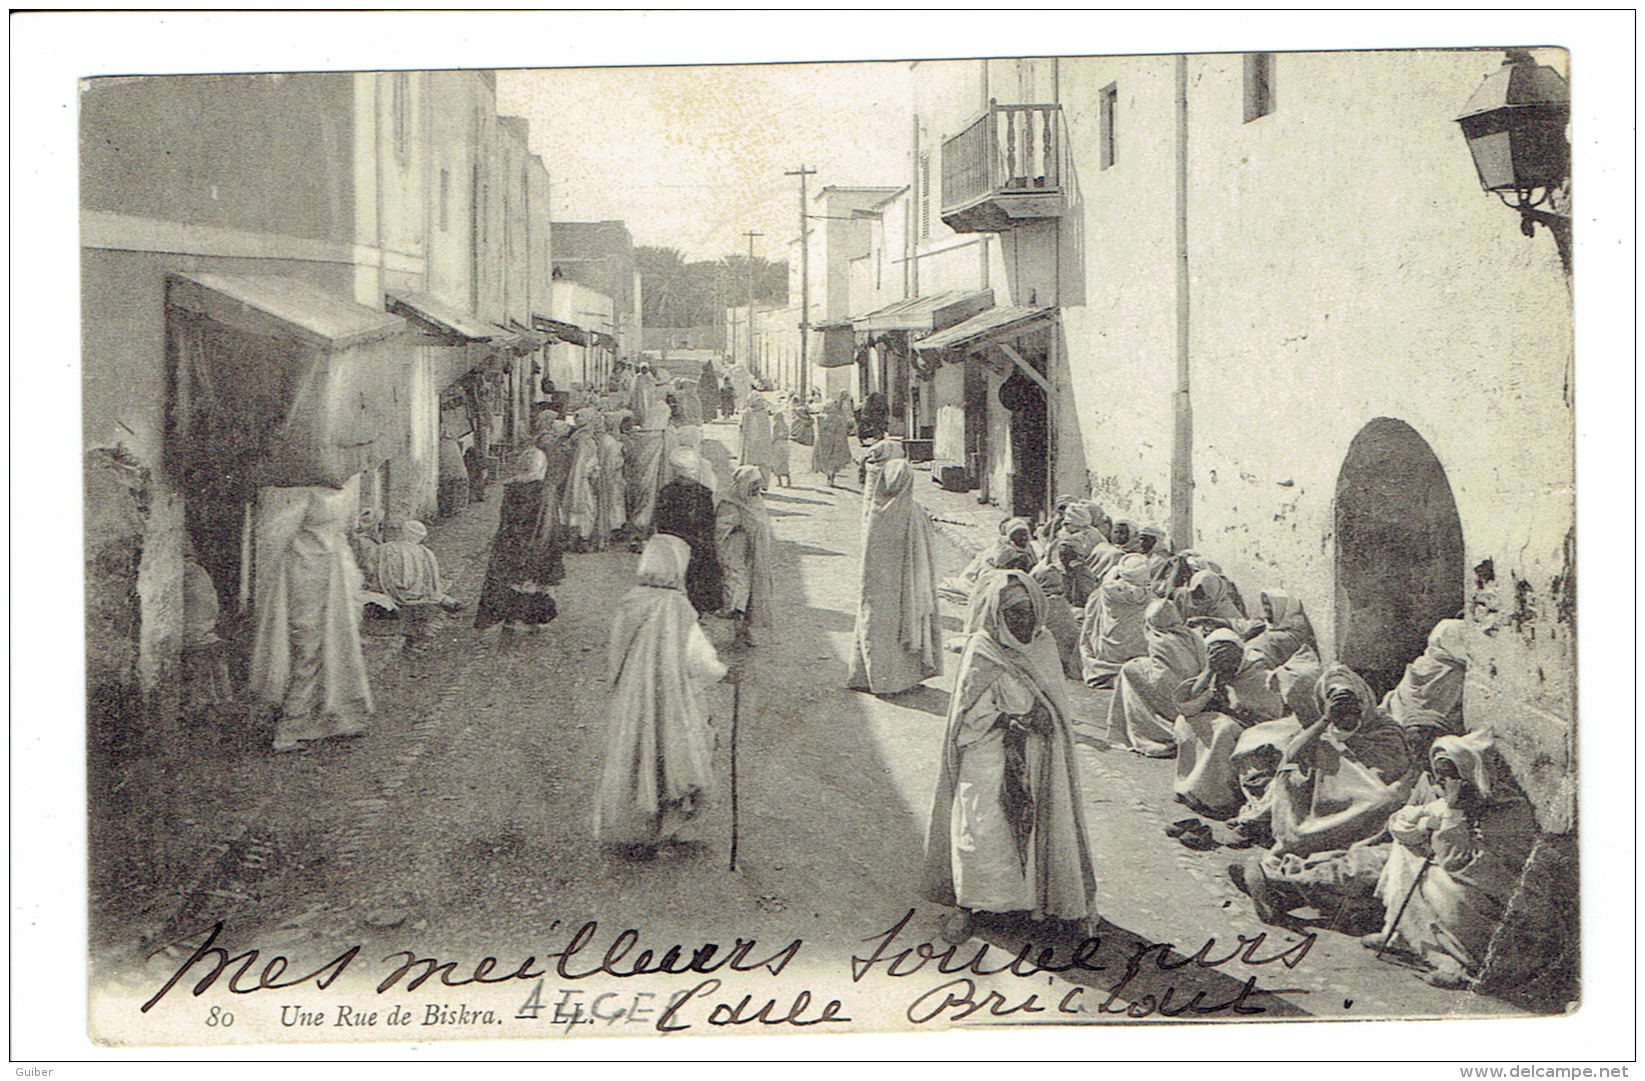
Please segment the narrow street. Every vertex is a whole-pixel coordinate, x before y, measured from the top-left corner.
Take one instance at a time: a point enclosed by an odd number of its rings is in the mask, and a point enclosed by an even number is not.
[[[803,937],[807,958],[843,974],[850,957],[916,906],[901,948],[934,937],[939,910],[916,900],[923,845],[956,653],[947,653],[947,676],[888,700],[842,689],[856,606],[860,494],[796,471],[798,484],[767,496],[777,531],[779,624],[758,649],[730,652],[728,624],[708,622],[741,684],[739,869],[727,870],[731,812],[726,788],[689,836],[706,843],[680,857],[638,865],[602,854],[590,835],[589,812],[603,741],[605,641],[612,602],[631,586],[635,556],[625,551],[568,555],[553,632],[503,642],[455,617],[425,654],[403,654],[397,636],[366,639],[379,712],[369,736],[274,756],[255,732],[221,738],[199,777],[180,782],[197,809],[180,824],[201,836],[192,886],[169,900],[153,899],[145,944],[105,942],[105,973],[145,993],[175,970],[203,927],[224,920],[223,945],[325,959],[356,943],[369,958],[405,949],[471,959],[542,941],[546,950],[590,919],[611,930],[640,928],[646,944],[723,942],[732,934],[778,944]],[[1205,955],[1220,958],[1265,933],[1264,958],[1300,945],[1302,933],[1261,925],[1223,870],[1234,853],[1188,851],[1162,832],[1180,812],[1171,801],[1172,764],[1110,749],[1103,738],[1108,695],[1070,683],[1106,946],[1121,960],[1168,942],[1180,960],[1216,939]],[[1437,990],[1368,954],[1351,935],[1323,930],[1295,968],[1173,976],[1179,995],[1203,990],[1209,1003],[1230,1001],[1247,975],[1261,977],[1248,1003],[1269,1016],[1427,1016],[1515,1012],[1497,999]],[[441,555],[453,594],[472,605],[481,583],[498,504],[494,497],[433,528],[429,544]],[[938,521],[940,573],[957,571],[991,530],[979,523],[998,511],[940,490],[922,475],[919,496]],[[1122,1006],[1154,992],[1145,975],[1117,989],[1123,965],[1079,975]],[[712,691],[719,777],[730,777],[731,680]],[[710,424],[707,436],[735,447],[734,427]],[[990,933],[990,940],[1014,953],[1019,940]],[[944,628],[958,631],[959,611],[948,609]],[[185,942],[136,963],[166,941]]]

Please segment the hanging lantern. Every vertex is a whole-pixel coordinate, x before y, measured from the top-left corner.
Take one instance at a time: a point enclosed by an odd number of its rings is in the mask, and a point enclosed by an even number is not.
[[[1519,209],[1541,205],[1551,191],[1564,185],[1569,175],[1570,149],[1566,134],[1570,113],[1568,84],[1554,69],[1539,64],[1524,50],[1509,50],[1504,65],[1478,88],[1456,119],[1462,129],[1484,189],[1498,194],[1509,206]]]

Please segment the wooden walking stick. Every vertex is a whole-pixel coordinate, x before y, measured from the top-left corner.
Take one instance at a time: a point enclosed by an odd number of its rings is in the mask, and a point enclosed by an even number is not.
[[[1424,874],[1433,861],[1433,857],[1431,853],[1425,858],[1393,919],[1389,925],[1389,931],[1375,953],[1375,959],[1380,960],[1388,948],[1397,929],[1398,924],[1421,882]]]
[[[730,738],[730,787],[731,809],[731,831],[729,869],[734,873],[737,869],[739,830],[738,775],[738,733],[740,714],[740,669],[734,669],[732,681],[733,691],[733,713]]]

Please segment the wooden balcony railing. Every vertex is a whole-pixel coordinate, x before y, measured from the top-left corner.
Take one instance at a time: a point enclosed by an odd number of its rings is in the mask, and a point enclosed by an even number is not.
[[[991,102],[988,111],[957,135],[945,140],[942,150],[942,208],[945,219],[993,196],[1019,194],[1060,195],[1064,179],[1066,149],[1060,104],[1000,104]],[[1036,212],[1021,216],[1045,216]]]

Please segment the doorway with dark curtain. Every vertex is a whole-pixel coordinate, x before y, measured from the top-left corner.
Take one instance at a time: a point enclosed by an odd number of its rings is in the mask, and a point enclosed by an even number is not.
[[[1010,431],[1012,455],[1011,507],[1013,516],[1039,521],[1046,509],[1047,487],[1047,403],[1042,389],[1019,369],[1014,369],[1011,375],[1000,387],[999,400],[1011,413]]]
[[[1427,442],[1406,422],[1387,417],[1374,419],[1354,437],[1339,473],[1334,505],[1337,657],[1365,678],[1379,697],[1399,681],[1406,665],[1424,651],[1428,634],[1437,621],[1458,616],[1464,604],[1465,573],[1462,527],[1446,472]]]

